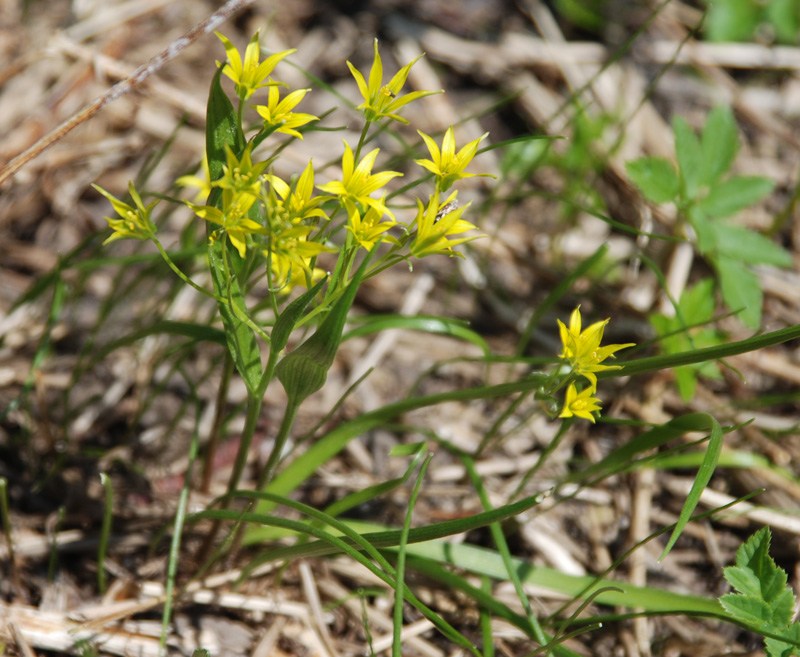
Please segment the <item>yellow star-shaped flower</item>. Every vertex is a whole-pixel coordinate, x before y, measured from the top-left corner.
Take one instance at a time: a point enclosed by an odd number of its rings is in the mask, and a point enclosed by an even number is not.
[[[593,397],[595,389],[591,387],[585,389],[578,393],[575,384],[570,384],[567,390],[564,406],[559,417],[566,418],[574,416],[589,420],[595,424],[595,418],[592,413],[601,410],[599,405],[600,399]]]
[[[476,154],[480,142],[487,137],[489,133],[484,133],[481,137],[470,142],[463,147],[456,153],[454,135],[452,125],[446,132],[444,136],[441,151],[433,139],[420,131],[418,132],[428,147],[432,159],[419,159],[415,162],[437,176],[437,183],[439,191],[443,192],[450,188],[456,181],[464,178],[478,176],[496,178],[490,174],[474,174],[464,173],[464,169],[472,160]]]
[[[283,59],[297,50],[295,49],[286,50],[272,55],[263,61],[259,62],[260,53],[259,32],[257,31],[252,37],[245,50],[245,56],[243,61],[234,45],[221,33],[215,32],[225,47],[228,63],[224,65],[222,72],[234,82],[237,95],[242,101],[246,100],[259,88],[280,84],[272,81],[266,83],[262,83],[272,72],[277,64]]]
[[[600,365],[606,358],[613,357],[614,353],[621,349],[634,346],[634,343],[616,344],[600,347],[605,327],[610,319],[594,323],[582,332],[582,322],[579,306],[571,313],[569,329],[559,319],[558,322],[563,349],[559,357],[568,361],[574,372],[583,376],[589,381],[594,390],[597,385],[596,372],[611,369],[622,369],[618,366]]]

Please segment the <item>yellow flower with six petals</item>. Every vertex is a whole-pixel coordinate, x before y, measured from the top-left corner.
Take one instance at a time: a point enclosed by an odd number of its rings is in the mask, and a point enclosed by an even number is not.
[[[306,113],[295,113],[290,110],[296,107],[310,89],[302,89],[289,93],[283,100],[279,100],[280,96],[277,86],[270,86],[268,94],[268,105],[255,105],[256,112],[264,119],[264,130],[270,132],[277,132],[291,135],[303,140],[303,135],[295,129],[320,118]]]
[[[579,305],[571,314],[569,328],[558,319],[558,322],[563,349],[559,357],[568,361],[575,373],[583,376],[590,382],[592,390],[596,390],[597,384],[596,372],[612,369],[622,369],[618,366],[600,365],[604,360],[613,356],[615,352],[621,349],[634,346],[634,343],[616,344],[600,347],[605,327],[610,319],[594,323],[582,332],[582,323]]]
[[[374,58],[368,83],[360,72],[347,60],[347,65],[355,79],[364,101],[357,109],[362,110],[368,123],[375,122],[384,116],[407,125],[409,122],[395,113],[398,109],[415,100],[423,97],[442,92],[432,91],[420,91],[412,92],[403,96],[398,95],[408,76],[411,68],[422,56],[416,58],[395,74],[387,85],[382,85],[383,68],[378,49],[378,40],[374,39]]]
[[[128,190],[136,208],[122,201],[97,185],[93,184],[92,187],[110,201],[114,209],[122,219],[105,218],[114,232],[104,241],[103,245],[107,244],[118,239],[129,238],[142,240],[149,239],[155,234],[156,229],[150,217],[153,208],[158,201],[153,202],[145,206],[133,183],[129,182]]]
[[[437,176],[437,187],[440,192],[446,191],[457,181],[464,178],[478,176],[496,178],[491,174],[474,174],[464,173],[464,169],[472,160],[476,154],[480,142],[488,136],[488,132],[467,144],[456,153],[454,135],[452,126],[445,132],[441,150],[433,139],[424,133],[418,131],[428,148],[432,159],[419,159],[415,162]]]
[[[263,61],[259,62],[260,53],[259,36],[259,30],[252,37],[245,50],[244,61],[235,47],[225,36],[218,32],[214,32],[222,42],[226,51],[228,62],[223,66],[222,73],[231,79],[235,84],[237,96],[243,101],[248,99],[258,88],[281,84],[273,81],[262,83],[272,72],[277,64],[283,59],[297,50],[290,49],[272,55]]]
[[[404,174],[393,171],[384,171],[373,175],[372,171],[379,149],[375,149],[369,153],[355,166],[353,152],[345,141],[345,150],[342,162],[343,177],[341,181],[333,181],[317,187],[321,190],[340,197],[346,208],[349,216],[353,213],[354,203],[360,203],[364,208],[371,207],[382,215],[386,214],[394,219],[394,215],[382,201],[372,198],[372,194],[386,185],[390,180]]]
[[[578,393],[575,384],[571,383],[567,389],[565,403],[559,418],[566,418],[574,416],[586,419],[595,424],[595,418],[592,413],[601,410],[599,404],[600,400],[593,396],[595,390],[591,386]]]

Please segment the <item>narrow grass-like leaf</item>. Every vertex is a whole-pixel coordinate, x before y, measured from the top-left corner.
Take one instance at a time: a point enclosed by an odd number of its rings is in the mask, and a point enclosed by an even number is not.
[[[725,358],[743,353],[755,351],[800,338],[800,325],[794,325],[776,331],[757,335],[747,339],[716,346],[679,353],[639,359],[628,361],[618,361],[614,364],[621,366],[621,370],[607,370],[597,374],[598,380],[606,379],[621,376],[632,376],[638,374],[672,368],[683,365]]]
[[[413,511],[416,505],[424,478],[433,455],[429,451],[423,463],[409,499],[408,508],[405,516],[397,554],[395,599],[392,622],[393,627],[392,657],[402,657],[403,602],[404,598],[405,583],[406,553]],[[424,443],[419,450],[421,452],[424,448]]]
[[[479,347],[487,355],[491,352],[487,343],[480,335],[468,328],[466,322],[452,318],[429,316],[377,315],[373,315],[361,321],[358,325],[343,335],[342,341],[375,333],[390,329],[404,329],[436,334],[448,335],[471,343]]]
[[[521,392],[538,389],[547,380],[545,375],[536,375],[517,382],[492,386],[484,386],[403,400],[364,414],[340,425],[323,437],[317,440],[309,449],[280,472],[266,489],[271,492],[286,495],[300,485],[317,470],[320,465],[326,463],[352,439],[401,415],[410,411],[450,401],[463,401],[501,397]],[[258,512],[263,512],[269,507],[261,503],[258,507]]]
[[[106,588],[105,561],[113,516],[113,487],[110,478],[104,473],[100,473],[100,480],[104,490],[104,511],[100,537],[98,545],[98,590],[101,595],[105,594]]]
[[[704,414],[710,426],[710,434],[708,444],[703,461],[699,469],[679,516],[676,526],[661,555],[660,560],[664,559],[672,548],[688,522],[715,470],[723,443],[723,431],[717,420],[710,415]]]

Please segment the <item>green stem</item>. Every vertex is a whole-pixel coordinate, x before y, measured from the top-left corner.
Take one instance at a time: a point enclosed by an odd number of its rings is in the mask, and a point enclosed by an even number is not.
[[[219,302],[228,302],[228,300],[220,297],[200,286],[183,273],[176,265],[155,235],[152,235],[151,238],[163,259],[173,272],[185,283],[193,288],[197,291]]]
[[[369,120],[365,124],[359,139],[356,150],[354,156],[354,162],[356,166],[360,159],[361,150],[366,142],[366,139],[370,125]]]
[[[273,447],[269,457],[262,471],[255,490],[262,490],[271,482],[280,461],[281,455],[286,444],[293,423],[299,409],[300,403],[294,399],[289,399],[278,434],[275,439]]]

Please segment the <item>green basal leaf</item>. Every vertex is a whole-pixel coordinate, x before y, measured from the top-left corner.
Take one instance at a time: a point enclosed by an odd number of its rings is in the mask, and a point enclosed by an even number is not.
[[[270,349],[271,353],[279,354],[285,348],[289,338],[296,324],[302,316],[311,301],[327,280],[327,276],[294,300],[283,309],[275,323],[272,332]]]
[[[227,246],[227,240],[216,240],[209,243],[208,252],[210,270],[215,292],[218,296],[227,298],[230,305],[219,301],[218,306],[223,322],[229,350],[237,369],[250,393],[255,395],[260,383],[262,366],[258,342],[252,329],[238,316],[231,306],[235,305],[243,315],[247,313],[244,298],[236,274],[226,274],[225,257],[238,261],[238,253]],[[226,163],[225,146],[230,146],[239,157],[244,147],[244,140],[237,121],[236,111],[220,85],[221,68],[212,80],[207,109],[206,150],[211,182],[222,176],[222,167]],[[215,188],[209,197],[208,204],[218,207],[221,197],[220,188]],[[207,222],[209,236],[214,227]]]
[[[680,190],[680,182],[674,167],[668,160],[657,157],[645,157],[625,163],[628,174],[632,180],[641,190],[646,197],[656,203],[667,203],[675,200]]]
[[[703,157],[702,176],[701,180],[703,185],[713,185],[726,172],[731,168],[739,148],[738,128],[732,111],[727,106],[721,106],[716,108],[709,114],[701,136],[701,146]]]
[[[757,276],[737,259],[721,255],[712,260],[716,270],[723,298],[727,306],[732,310],[737,311],[741,310],[737,316],[748,328],[757,329],[760,325],[763,300],[763,294]]]
[[[719,252],[731,258],[747,264],[767,264],[782,267],[791,267],[793,263],[792,254],[759,233],[755,232],[743,227],[719,222],[716,228],[717,238],[717,248]]]
[[[681,186],[681,197],[683,201],[687,202],[695,198],[698,190],[702,183],[702,172],[703,160],[700,142],[693,130],[686,120],[676,115],[673,121],[673,126],[675,137],[675,148],[678,161]]]
[[[729,217],[761,200],[774,189],[774,182],[770,179],[758,176],[734,176],[723,182],[715,183],[711,188],[708,194],[698,205],[709,218]]]

